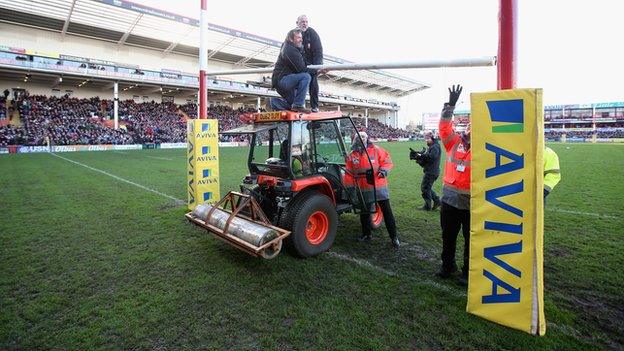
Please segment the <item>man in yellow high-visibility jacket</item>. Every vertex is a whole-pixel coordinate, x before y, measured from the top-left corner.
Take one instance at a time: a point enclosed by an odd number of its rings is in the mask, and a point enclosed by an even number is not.
[[[559,159],[556,153],[549,147],[545,146],[543,157],[544,163],[544,200],[548,195],[554,188],[558,184],[561,179],[561,175],[559,165]]]

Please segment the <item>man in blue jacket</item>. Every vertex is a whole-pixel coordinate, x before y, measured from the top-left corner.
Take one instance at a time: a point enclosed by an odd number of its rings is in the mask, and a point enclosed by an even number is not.
[[[323,65],[323,50],[320,38],[317,32],[312,28],[308,26],[308,20],[306,15],[302,15],[297,18],[297,28],[302,31],[303,38],[304,58],[307,65]],[[316,72],[311,73],[311,81],[309,87],[310,101],[310,105],[312,112],[318,112],[318,104],[319,86]]]
[[[310,73],[316,74],[316,72],[307,68],[303,55],[303,39],[301,30],[297,29],[293,29],[288,32],[287,37],[282,46],[272,74],[272,86],[282,98],[271,98],[271,107],[275,110],[292,110],[292,111],[309,113],[310,111],[305,108],[305,99],[311,79]]]

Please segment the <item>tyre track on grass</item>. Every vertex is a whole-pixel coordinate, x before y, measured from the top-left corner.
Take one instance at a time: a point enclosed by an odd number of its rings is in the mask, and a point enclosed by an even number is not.
[[[456,289],[433,280],[425,279],[419,279],[403,276],[393,271],[376,265],[366,260],[353,257],[349,255],[332,251],[328,251],[325,256],[359,265],[357,266],[385,275],[402,279],[407,280],[416,285],[430,287],[449,294],[458,298],[466,298],[466,292],[462,290]],[[182,200],[148,187],[126,179],[100,169],[92,167],[77,161],[58,155],[55,153],[49,153],[53,156],[76,165],[107,176],[124,183],[132,185],[146,191],[162,196],[175,202],[177,206],[182,206],[186,205],[186,201]],[[582,334],[571,326],[548,323],[548,326],[568,336],[578,339]]]

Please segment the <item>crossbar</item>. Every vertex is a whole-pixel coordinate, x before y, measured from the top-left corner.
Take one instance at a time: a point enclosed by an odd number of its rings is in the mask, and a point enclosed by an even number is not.
[[[483,57],[446,60],[426,60],[410,61],[388,62],[364,63],[324,64],[326,65],[309,65],[308,68],[317,70],[324,69],[331,71],[356,70],[391,69],[435,68],[454,67],[484,67],[496,65],[496,56]],[[210,71],[206,72],[206,76],[233,75],[265,73],[271,73],[273,70],[272,66],[267,68],[258,68],[238,69],[218,71]]]

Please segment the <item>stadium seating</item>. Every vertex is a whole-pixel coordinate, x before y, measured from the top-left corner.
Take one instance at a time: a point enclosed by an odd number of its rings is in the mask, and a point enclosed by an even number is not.
[[[579,130],[569,129],[565,130],[561,129],[552,129],[545,132],[545,136],[547,140],[560,140],[563,134],[565,134],[566,138],[577,139],[589,139],[593,138],[593,135],[596,134],[596,138],[607,139],[624,138],[624,126],[619,124],[616,126],[611,126],[607,128],[597,128],[595,132],[591,130]]]
[[[6,119],[7,117],[7,107],[6,100],[4,97],[0,97],[0,121]]]
[[[120,129],[112,129],[113,101],[95,97],[88,99],[80,99],[67,96],[57,97],[25,94],[13,102],[20,113],[23,127],[6,126],[0,128],[0,146],[20,144],[32,146],[45,145],[45,137],[49,136],[51,143],[55,145],[90,144],[132,144],[186,142],[186,119],[197,117],[197,105],[193,103],[179,105],[169,102],[148,102],[138,103],[133,100],[120,101],[118,109]],[[394,139],[411,137],[406,130],[390,127],[373,118],[369,119],[367,129],[363,118],[354,118],[357,127],[368,131],[371,137],[378,139]],[[219,130],[225,130],[234,128],[242,124],[238,116],[243,113],[255,112],[255,109],[234,109],[225,105],[209,106],[208,116],[219,120]],[[221,136],[219,141],[245,141],[247,137],[235,136]]]
[[[8,121],[9,113],[13,105],[19,112],[24,126],[0,125],[0,147],[11,145],[25,145],[30,146],[45,145],[45,137],[49,136],[52,145],[95,144],[141,144],[186,142],[186,119],[197,117],[197,106],[194,102],[178,105],[171,102],[148,102],[138,103],[133,100],[119,101],[119,130],[112,129],[113,101],[99,98],[80,99],[67,96],[57,97],[26,94],[16,100],[8,101],[0,96],[0,121]],[[547,128],[545,134],[546,140],[560,140],[564,133],[568,139],[592,139],[594,136],[601,139],[624,138],[624,122],[597,124],[596,132],[587,128],[592,126],[584,122],[566,123],[566,129],[558,128]],[[363,117],[353,117],[354,123],[358,129],[367,131],[371,138],[378,139],[396,140],[402,138],[412,138],[416,135],[403,129],[390,127],[373,118],[368,118],[368,127]],[[254,108],[242,109],[234,109],[226,105],[209,106],[208,116],[219,120],[219,130],[226,130],[242,125],[238,115],[243,113],[254,112]],[[246,141],[246,136],[221,136],[219,141]]]
[[[353,118],[354,123],[359,130],[366,130],[367,134],[373,139],[379,139],[396,140],[400,138],[406,138],[415,137],[415,134],[403,129],[395,128],[382,123],[376,119],[370,118],[368,120],[368,127],[366,127],[365,119],[360,117]]]
[[[25,95],[15,102],[20,113],[20,117],[24,125],[23,141],[18,144],[25,145],[45,145],[45,137],[48,136],[53,144],[58,145],[89,144],[131,144],[135,142],[132,136],[127,130],[121,129],[116,130],[105,126],[102,122],[102,101],[97,97],[89,99],[78,99],[65,96],[60,98],[37,95]]]

